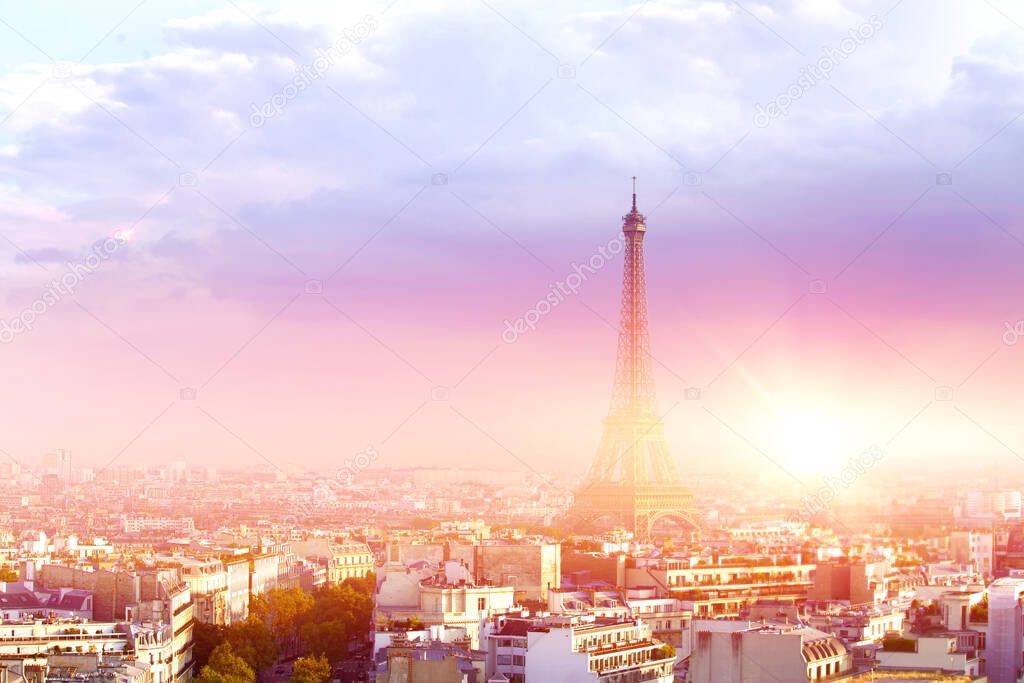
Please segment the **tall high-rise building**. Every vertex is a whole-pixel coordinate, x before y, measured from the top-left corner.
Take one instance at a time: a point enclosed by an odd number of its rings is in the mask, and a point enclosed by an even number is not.
[[[71,479],[71,452],[66,449],[58,449],[58,450],[44,454],[43,459],[43,475],[49,474],[57,476],[65,483],[69,483]]]
[[[1015,577],[997,579],[989,588],[988,633],[986,643],[986,656],[988,679],[991,683],[1016,683],[1020,678],[1024,665],[1024,609],[1024,579]]]
[[[624,265],[616,368],[612,402],[596,457],[583,485],[576,493],[575,514],[595,525],[603,521],[631,530],[638,538],[649,538],[655,523],[666,518],[696,527],[692,506],[692,493],[682,482],[667,447],[661,418],[657,412],[648,323],[644,258],[644,239],[647,229],[645,217],[637,210],[635,180],[631,211],[623,217]]]

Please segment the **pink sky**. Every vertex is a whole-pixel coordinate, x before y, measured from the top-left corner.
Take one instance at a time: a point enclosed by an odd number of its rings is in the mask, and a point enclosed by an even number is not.
[[[649,214],[648,271],[653,347],[668,436],[685,472],[731,464],[785,478],[768,458],[810,480],[877,443],[896,465],[922,458],[984,458],[1016,467],[1024,443],[1013,401],[1022,378],[1021,349],[1003,342],[1004,327],[1024,317],[1019,178],[1023,61],[1015,28],[996,14],[923,16],[909,5],[883,17],[881,30],[766,128],[751,116],[879,8],[851,0],[816,15],[787,2],[755,8],[785,42],[746,15],[712,3],[650,3],[598,50],[594,50],[636,7],[560,10],[547,22],[539,5],[513,17],[533,42],[480,6],[444,3],[428,18],[410,6],[373,6],[312,22],[306,6],[253,8],[263,28],[225,6],[162,20],[164,41],[146,53],[99,52],[61,82],[30,45],[0,77],[0,159],[0,256],[6,260],[2,319],[16,318],[97,241],[130,229],[129,241],[0,350],[7,399],[0,447],[26,463],[62,446],[86,463],[167,461],[229,465],[268,460],[284,468],[329,467],[372,444],[381,451],[380,465],[525,466],[545,471],[583,471],[595,448],[611,388],[621,260],[613,260],[512,345],[501,332],[618,232],[633,173],[640,176],[640,208]],[[370,13],[380,26],[326,77],[259,129],[248,126],[249,106],[269,100],[314,53]],[[942,42],[915,27],[924,20],[944,30]],[[45,25],[23,17],[25,35],[45,35]],[[305,293],[307,280],[327,280],[323,293]],[[575,65],[574,78],[559,78],[558,62]],[[198,400],[179,400],[182,387],[197,387]],[[688,387],[700,388],[701,400],[682,400]],[[936,184],[941,172],[952,172],[953,185]]]

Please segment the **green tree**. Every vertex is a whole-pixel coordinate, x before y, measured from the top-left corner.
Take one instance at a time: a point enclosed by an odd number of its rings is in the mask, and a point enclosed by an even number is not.
[[[295,661],[291,683],[327,683],[331,675],[331,667],[326,657],[322,656],[315,657],[300,657]]]
[[[302,648],[307,655],[325,656],[330,663],[335,664],[345,659],[348,653],[349,629],[344,619],[337,619],[327,622],[317,623],[313,622],[305,624],[301,627],[301,636]]]
[[[281,655],[296,655],[325,659],[330,666],[347,658],[349,638],[365,638],[371,627],[375,578],[371,575],[362,579],[350,579],[341,585],[326,587],[309,594],[297,589],[276,589],[253,597],[250,602],[250,617],[246,622],[225,627],[197,623],[195,631],[195,656],[198,668],[207,663],[221,644],[229,644],[233,655],[244,661],[252,671],[262,671],[274,665]]]
[[[376,578],[374,573],[370,572],[364,578],[348,578],[343,582],[342,586],[349,586],[354,590],[365,595],[372,597],[375,591],[376,585]]]
[[[193,627],[193,657],[197,670],[206,665],[215,648],[227,639],[227,628],[196,621]]]
[[[203,666],[198,677],[194,679],[199,683],[254,683],[255,675],[253,670],[244,659],[235,654],[230,643],[225,642],[215,648],[210,656],[207,664]]]
[[[250,619],[240,624],[230,626],[226,631],[225,638],[232,646],[237,655],[243,658],[253,670],[260,671],[275,664],[278,658],[279,650],[278,641],[267,625],[254,619]]]
[[[652,652],[652,659],[661,659],[674,658],[676,655],[676,649],[671,644],[665,643]]]
[[[372,579],[346,581],[342,586],[331,586],[318,589],[312,596],[314,606],[302,616],[300,655],[325,655],[332,664],[342,660],[347,656],[349,637],[365,638],[369,631],[373,608],[372,592],[374,584]]]
[[[297,651],[299,642],[299,627],[306,619],[307,615],[314,606],[313,597],[298,588],[289,589],[275,589],[253,597],[250,601],[250,615],[253,620],[261,622],[275,634],[282,649],[288,652]]]
[[[275,589],[254,597],[250,603],[250,611],[254,619],[262,621],[270,627],[272,631],[280,633],[290,631],[295,629],[301,617],[305,615],[314,605],[314,601],[311,596],[298,588]]]

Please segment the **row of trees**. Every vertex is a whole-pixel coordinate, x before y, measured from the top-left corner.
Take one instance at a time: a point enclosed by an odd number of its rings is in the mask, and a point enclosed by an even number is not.
[[[254,683],[255,673],[243,657],[237,655],[229,642],[224,642],[216,647],[211,654],[208,661],[202,668],[199,675],[193,679],[199,683]],[[291,683],[327,683],[331,676],[331,665],[324,655],[313,657],[300,657],[294,663]]]
[[[199,683],[252,683],[257,672],[275,665],[279,660],[297,657],[292,680],[298,683],[318,683],[329,679],[332,666],[348,657],[348,645],[351,638],[364,639],[371,626],[374,579],[372,575],[364,579],[350,579],[340,586],[324,587],[309,594],[299,589],[275,589],[250,599],[249,617],[245,622],[227,627],[196,623],[194,655],[200,668]]]

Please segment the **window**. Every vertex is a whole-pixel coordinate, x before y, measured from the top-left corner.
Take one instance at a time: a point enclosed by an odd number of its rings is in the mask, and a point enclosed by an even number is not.
[[[477,603],[477,608],[480,612],[486,609],[486,598],[480,597],[482,598],[478,598]]]
[[[502,666],[506,666],[511,665],[513,660],[512,656],[508,655],[497,655],[497,665]]]

